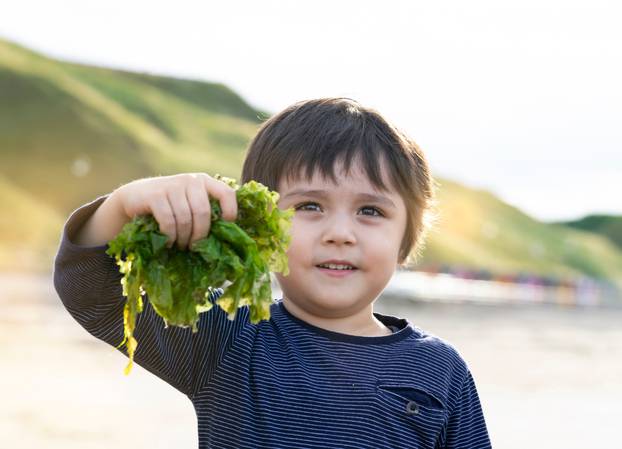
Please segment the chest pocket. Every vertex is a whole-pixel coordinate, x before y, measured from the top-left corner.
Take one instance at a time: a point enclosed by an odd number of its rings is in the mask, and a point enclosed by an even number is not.
[[[446,408],[442,401],[423,387],[405,384],[397,384],[388,382],[378,381],[376,387],[378,399],[381,403],[382,413],[391,422],[402,430],[407,429],[412,436],[412,444],[407,447],[428,448],[435,448],[445,425],[447,412]]]

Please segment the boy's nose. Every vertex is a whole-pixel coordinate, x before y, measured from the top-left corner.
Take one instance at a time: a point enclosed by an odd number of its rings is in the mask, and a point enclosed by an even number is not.
[[[357,239],[356,238],[354,224],[350,218],[338,215],[333,217],[326,222],[326,226],[323,232],[323,240],[325,243],[344,244],[351,244],[356,243]]]

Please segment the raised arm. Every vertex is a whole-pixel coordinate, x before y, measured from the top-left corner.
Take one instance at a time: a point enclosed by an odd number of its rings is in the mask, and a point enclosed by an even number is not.
[[[120,281],[122,276],[113,258],[106,254],[107,241],[114,237],[129,218],[128,209],[135,212],[140,209],[135,206],[146,198],[159,198],[169,201],[167,191],[157,190],[162,182],[146,181],[103,196],[74,211],[65,224],[54,267],[54,285],[61,300],[74,319],[91,334],[116,348],[123,339],[123,308],[125,302]],[[216,366],[231,342],[235,333],[240,330],[244,320],[228,321],[225,314],[217,307],[202,315],[198,326],[199,332],[194,335],[190,329],[170,327],[166,329],[163,321],[146,300],[144,312],[138,316],[135,335],[139,343],[135,356],[135,362],[153,373],[190,397]],[[175,238],[171,237],[170,244],[177,240],[179,247],[185,238],[200,239],[209,227],[202,223],[199,231],[176,231]],[[217,180],[212,180],[224,187],[216,186],[224,193],[229,187]],[[178,205],[172,193],[173,211]]]
[[[73,241],[76,245],[93,247],[104,245],[114,238],[121,230],[125,224],[132,219],[126,215],[120,202],[120,191],[116,190],[105,197],[105,200],[99,205],[95,211],[83,225],[78,229],[73,237]]]
[[[223,210],[223,219],[234,221],[237,215],[237,203],[234,189],[204,173],[185,173],[176,175],[141,179],[125,184],[112,192],[78,231],[75,236],[75,244],[85,246],[104,245],[118,234],[124,225],[136,215],[152,214],[159,223],[161,231],[169,237],[169,247],[176,241],[181,250],[207,235],[210,227],[210,210],[209,197],[217,198]]]

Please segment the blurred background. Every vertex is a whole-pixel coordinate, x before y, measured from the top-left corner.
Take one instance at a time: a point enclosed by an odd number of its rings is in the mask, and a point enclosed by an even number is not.
[[[425,152],[439,185],[439,222],[429,236],[421,260],[396,274],[377,303],[377,311],[407,317],[412,323],[454,344],[469,365],[476,381],[494,447],[515,449],[534,446],[565,449],[603,446],[615,439],[622,397],[622,84],[620,5],[614,1],[417,1],[213,2],[38,1],[1,2],[0,31],[0,301],[4,309],[0,317],[0,433],[3,446],[27,448],[197,447],[197,423],[191,403],[166,383],[137,366],[129,377],[123,376],[124,356],[85,332],[68,316],[54,290],[51,274],[63,224],[74,209],[138,177],[202,171],[239,178],[246,147],[263,120],[296,101],[323,96],[347,96],[376,109],[415,139]]]

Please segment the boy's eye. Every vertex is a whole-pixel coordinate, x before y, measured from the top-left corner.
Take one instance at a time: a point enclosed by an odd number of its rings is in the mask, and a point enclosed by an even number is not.
[[[378,217],[383,217],[384,215],[381,210],[376,207],[370,206],[365,206],[361,207],[362,212],[363,211],[367,211],[372,213],[362,214],[365,215],[370,215]]]
[[[295,210],[312,211],[316,209],[307,209],[307,207],[312,207],[316,206],[319,207],[319,204],[314,202],[305,202],[295,206]],[[364,215],[379,216],[384,216],[381,210],[375,207],[371,206],[364,206],[359,210],[372,210],[371,214],[366,214]]]
[[[311,209],[306,209],[307,206],[320,206],[316,203],[306,202],[307,203],[302,203],[298,205],[295,206],[295,210],[309,210]]]

